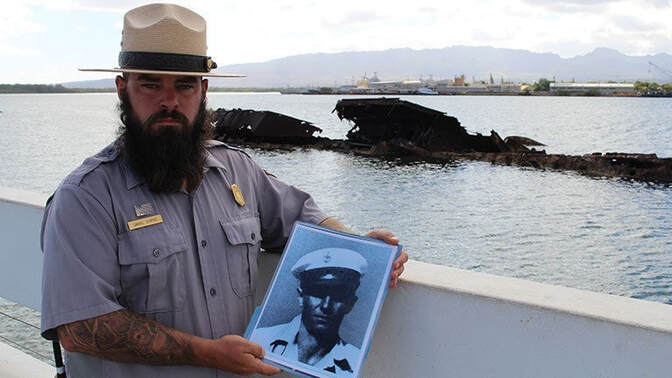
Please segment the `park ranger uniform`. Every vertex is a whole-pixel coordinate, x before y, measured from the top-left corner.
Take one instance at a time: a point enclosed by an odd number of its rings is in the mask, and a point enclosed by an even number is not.
[[[61,325],[102,315],[122,309],[127,309],[172,327],[200,337],[215,338],[230,334],[242,335],[252,312],[259,250],[281,248],[297,220],[318,224],[327,218],[309,195],[268,175],[243,152],[212,140],[207,149],[203,180],[195,192],[153,193],[119,155],[118,140],[90,158],[67,177],[47,203],[42,228],[44,260],[41,333],[48,338],[55,338],[55,328]],[[207,377],[226,376],[225,372],[189,366],[154,366],[120,363],[83,354],[66,352],[66,370],[69,376],[150,377]]]

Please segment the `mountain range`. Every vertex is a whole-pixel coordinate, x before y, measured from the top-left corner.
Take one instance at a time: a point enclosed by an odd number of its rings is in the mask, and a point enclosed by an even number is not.
[[[497,83],[501,80],[532,83],[540,78],[559,81],[643,81],[672,82],[672,55],[665,53],[642,56],[630,56],[608,48],[598,48],[587,54],[565,59],[554,53],[538,53],[525,50],[468,46],[455,46],[446,48],[416,50],[409,48],[387,49],[389,50],[331,53],[320,53],[297,55],[256,63],[237,64],[221,66],[215,71],[225,73],[245,73],[247,78],[235,79],[211,78],[210,85],[217,87],[272,87],[337,86],[352,83],[366,75],[371,76],[375,73],[382,80],[427,79],[449,79],[464,74],[468,82],[475,80],[489,80],[491,74]],[[112,79],[63,83],[67,88],[98,88],[115,86]]]

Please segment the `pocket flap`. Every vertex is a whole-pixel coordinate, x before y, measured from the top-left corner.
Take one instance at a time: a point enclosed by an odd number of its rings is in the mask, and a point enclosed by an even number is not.
[[[237,220],[230,222],[225,222],[220,219],[220,224],[225,233],[230,244],[235,245],[242,244],[244,243],[253,245],[258,243],[262,240],[260,230],[260,223],[258,217],[251,217]]]
[[[118,243],[119,261],[121,265],[127,265],[141,263],[156,263],[173,254],[179,252],[186,251],[186,244],[182,235],[178,230],[172,230],[165,227],[151,227],[129,231],[119,236]]]

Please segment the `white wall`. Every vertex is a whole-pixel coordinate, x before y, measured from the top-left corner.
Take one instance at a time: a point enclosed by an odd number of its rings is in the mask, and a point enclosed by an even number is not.
[[[410,261],[399,287],[388,294],[362,376],[369,377],[670,377],[669,361],[672,354],[672,306],[664,304],[602,294]],[[41,267],[38,236],[44,199],[29,194],[0,189],[0,295],[38,309]],[[269,280],[278,257],[264,254],[260,263],[262,279]]]
[[[662,304],[572,289],[409,261],[404,281],[400,288],[389,293],[363,374],[367,377],[607,377],[669,377],[672,352],[672,306]]]
[[[42,256],[39,237],[44,204],[48,197],[13,189],[0,188],[0,296],[25,305],[39,311],[41,294]]]

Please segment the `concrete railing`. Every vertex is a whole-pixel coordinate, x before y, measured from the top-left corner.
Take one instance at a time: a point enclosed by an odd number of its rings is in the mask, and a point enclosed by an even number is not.
[[[663,304],[573,289],[410,261],[399,288],[389,291],[362,376],[369,377],[669,377],[669,358],[672,353],[672,306]],[[39,296],[41,260],[38,237],[44,198],[21,192],[0,189],[0,295],[39,310]],[[268,283],[278,259],[277,255],[262,254],[260,265],[260,279]]]
[[[12,189],[0,188],[0,296],[39,311],[41,294],[42,256],[40,245],[40,234],[41,222],[45,204],[47,197],[38,194]]]

